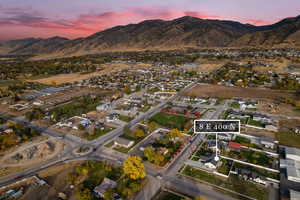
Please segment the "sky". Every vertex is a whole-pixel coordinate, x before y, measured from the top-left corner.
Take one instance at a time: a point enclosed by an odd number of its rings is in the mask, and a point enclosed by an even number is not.
[[[18,39],[30,37],[45,38],[56,36],[66,37],[72,39],[80,37],[85,37],[94,33],[114,26],[140,22],[144,20],[155,19],[169,20],[185,16],[191,16],[206,19],[214,19],[231,20],[258,25],[265,25],[273,23],[287,17],[294,17],[300,15],[300,0],[146,0],[46,0],[0,0],[0,41]]]

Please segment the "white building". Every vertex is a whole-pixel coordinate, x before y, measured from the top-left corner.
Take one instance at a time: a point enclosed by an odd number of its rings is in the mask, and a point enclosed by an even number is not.
[[[134,145],[134,141],[123,138],[118,137],[114,142],[114,145],[120,146],[122,147],[129,148]]]
[[[107,110],[110,106],[110,103],[105,103],[103,104],[102,104],[96,107],[96,110],[99,111],[103,111]]]
[[[287,159],[289,159],[294,160],[300,162],[300,149],[289,147],[285,147],[286,160]]]
[[[290,190],[290,200],[299,200],[300,198],[300,192],[298,191]]]

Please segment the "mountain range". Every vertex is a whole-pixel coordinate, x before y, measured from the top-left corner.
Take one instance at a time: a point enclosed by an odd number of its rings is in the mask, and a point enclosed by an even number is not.
[[[87,37],[70,40],[66,38],[58,37],[54,37],[45,39],[35,38],[29,38],[18,40],[8,41],[0,44],[0,54],[22,54],[49,55],[58,56],[79,55],[103,52],[106,51],[125,51],[148,50],[158,50],[179,49],[189,47],[195,48],[212,47],[222,47],[261,46],[268,47],[281,46],[300,47],[300,16],[292,18],[286,18],[274,24],[265,26],[256,26],[233,21],[203,19],[186,16],[180,18],[168,21],[160,20],[149,20],[136,24],[131,24],[123,26],[118,26],[99,32]]]

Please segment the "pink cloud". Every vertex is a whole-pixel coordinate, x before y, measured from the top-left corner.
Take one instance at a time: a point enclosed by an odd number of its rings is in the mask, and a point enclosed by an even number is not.
[[[185,16],[189,16],[206,19],[220,19],[223,17],[209,14],[203,11],[186,11],[175,9],[149,8],[129,8],[122,12],[105,12],[98,14],[81,14],[75,19],[70,20],[62,19],[52,19],[45,17],[38,13],[33,11],[17,10],[12,10],[10,9],[6,10],[0,7],[0,11],[5,12],[7,16],[5,17],[0,17],[0,25],[6,28],[0,32],[0,40],[6,33],[6,36],[14,37],[13,33],[8,35],[11,29],[10,27],[14,27],[13,31],[18,27],[27,29],[27,36],[32,30],[32,35],[36,35],[38,31],[44,37],[50,37],[56,35],[60,35],[71,38],[87,36],[99,31],[119,25],[125,25],[131,23],[137,23],[145,20],[156,19],[169,20]],[[248,19],[243,22],[258,25],[270,24],[269,21],[258,19]]]
[[[246,18],[245,23],[248,23],[254,25],[260,26],[261,25],[267,25],[273,23],[274,23],[274,21],[270,21],[261,19],[247,19]]]

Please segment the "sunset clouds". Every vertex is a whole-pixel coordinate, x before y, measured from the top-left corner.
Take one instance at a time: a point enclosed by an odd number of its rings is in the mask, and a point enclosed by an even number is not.
[[[39,3],[42,1],[32,0],[23,1],[17,0],[2,0],[0,3],[0,41],[28,37],[50,37],[58,35],[71,38],[84,37],[94,33],[114,26],[140,22],[144,20],[157,19],[169,20],[184,16],[191,16],[206,19],[216,19],[237,20],[243,23],[248,23],[256,25],[264,25],[274,23],[278,17],[268,17],[260,18],[259,15],[251,16],[245,15],[235,16],[231,13],[221,12],[217,9],[211,7],[207,0],[198,1],[188,0],[186,6],[182,6],[182,1],[176,0],[170,0],[162,1],[166,4],[169,3],[169,7],[158,2],[149,6],[149,2],[133,0],[110,0],[113,2],[121,2],[118,4],[112,4],[99,3],[103,0],[86,0],[84,5],[83,1],[75,0],[70,1],[66,0],[43,0],[44,4]],[[59,8],[56,2],[62,2]],[[219,7],[220,1],[214,4]],[[84,6],[81,10],[79,6]],[[227,0],[231,2],[236,0]],[[7,1],[6,5],[3,2]]]

